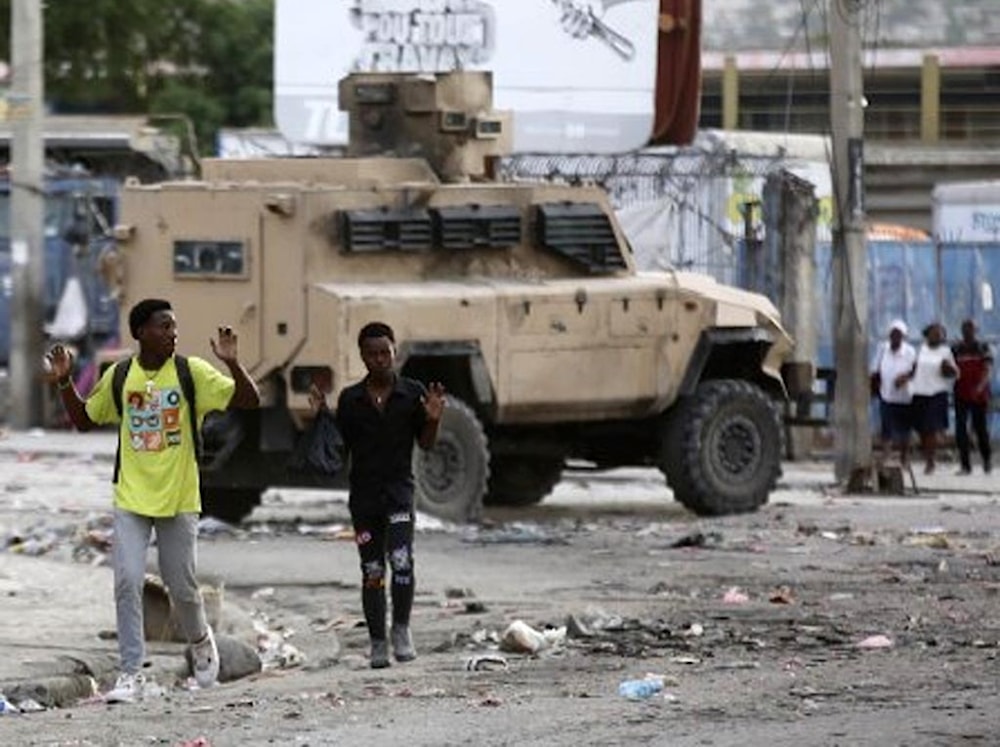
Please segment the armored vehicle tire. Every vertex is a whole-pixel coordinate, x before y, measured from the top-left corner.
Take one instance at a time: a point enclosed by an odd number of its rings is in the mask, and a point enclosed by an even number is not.
[[[441,421],[435,446],[429,452],[415,446],[413,461],[413,469],[415,481],[415,502],[418,509],[447,520],[458,522],[475,521],[479,519],[490,471],[488,445],[484,430],[474,411],[462,401],[449,396]]]
[[[681,401],[667,417],[661,436],[660,465],[677,500],[697,515],[714,516],[754,511],[765,503],[780,474],[783,449],[783,434],[777,409],[764,391],[749,382],[736,380],[716,380],[701,384],[693,395]]]
[[[202,515],[211,516],[231,524],[238,524],[248,516],[256,506],[260,505],[261,499],[261,491],[256,488],[223,488],[202,486],[201,495]]]
[[[486,505],[507,506],[527,506],[540,502],[560,481],[565,461],[559,457],[504,456],[492,458],[488,491],[485,499]]]

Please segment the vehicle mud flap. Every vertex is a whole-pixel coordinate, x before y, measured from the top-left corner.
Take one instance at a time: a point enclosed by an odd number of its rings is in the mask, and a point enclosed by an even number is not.
[[[439,428],[437,442],[431,450],[425,451],[418,446],[414,448],[413,467],[415,482],[415,500],[417,509],[446,520],[458,522],[476,522],[480,517],[490,472],[490,461],[487,438],[482,425],[475,413],[468,405],[449,395]]]
[[[714,516],[750,512],[765,504],[781,473],[784,437],[777,406],[763,390],[750,382],[739,380],[717,380],[701,383],[692,396],[682,399],[665,418],[662,426],[659,465],[664,472],[677,500],[697,515]]]

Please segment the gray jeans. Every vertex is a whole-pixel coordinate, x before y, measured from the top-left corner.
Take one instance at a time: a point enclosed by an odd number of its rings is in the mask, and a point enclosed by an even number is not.
[[[118,640],[122,672],[135,674],[141,669],[145,654],[143,618],[143,591],[146,569],[146,558],[153,527],[156,532],[159,568],[182,628],[189,641],[198,641],[208,632],[202,598],[195,574],[198,513],[186,513],[171,517],[148,517],[115,508],[114,515],[113,568]]]

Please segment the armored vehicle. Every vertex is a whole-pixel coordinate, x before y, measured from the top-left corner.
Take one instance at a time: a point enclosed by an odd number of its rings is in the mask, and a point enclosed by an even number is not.
[[[414,454],[418,508],[456,521],[474,520],[487,503],[523,505],[540,501],[556,485],[568,460],[586,460],[595,468],[657,464],[679,502],[701,515],[751,511],[765,502],[779,474],[783,435],[779,411],[786,394],[780,371],[792,344],[768,299],[683,272],[639,273],[605,193],[597,188],[541,183],[500,183],[492,177],[497,160],[508,150],[510,116],[494,110],[488,72],[431,74],[353,74],[340,82],[339,101],[350,117],[350,144],[344,157],[204,162],[202,180],[125,186],[114,279],[125,307],[146,295],[171,298],[179,316],[182,350],[212,359],[207,342],[220,322],[237,328],[242,358],[261,387],[264,408],[254,414],[230,414],[205,425],[202,479],[204,511],[233,521],[249,513],[266,487],[297,482],[286,468],[289,453],[309,418],[307,391],[314,382],[333,395],[365,374],[355,343],[360,327],[373,319],[389,323],[397,331],[400,371],[419,380],[444,382],[450,397],[435,449]]]

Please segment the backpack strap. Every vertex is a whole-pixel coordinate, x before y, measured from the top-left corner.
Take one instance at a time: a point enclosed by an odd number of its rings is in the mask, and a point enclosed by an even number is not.
[[[117,361],[114,365],[111,385],[114,404],[120,419],[123,413],[123,402],[124,386],[132,361],[132,356]],[[118,437],[112,483],[117,484],[120,470],[121,456],[121,424],[119,424]]]
[[[188,405],[189,418],[196,459],[200,459],[202,450],[201,435],[197,426],[197,415],[194,382],[187,357],[175,353],[175,364],[182,393]],[[124,385],[131,366],[132,358],[128,357],[115,363],[112,378],[112,391],[114,403],[119,416],[123,414],[123,405]],[[117,484],[120,469],[121,455],[121,431],[119,426],[119,435],[112,482]]]
[[[196,460],[200,460],[202,453],[202,441],[200,431],[197,424],[196,398],[194,382],[188,359],[183,355],[175,354],[175,363],[179,380],[183,395],[188,404],[190,427],[194,444]]]

